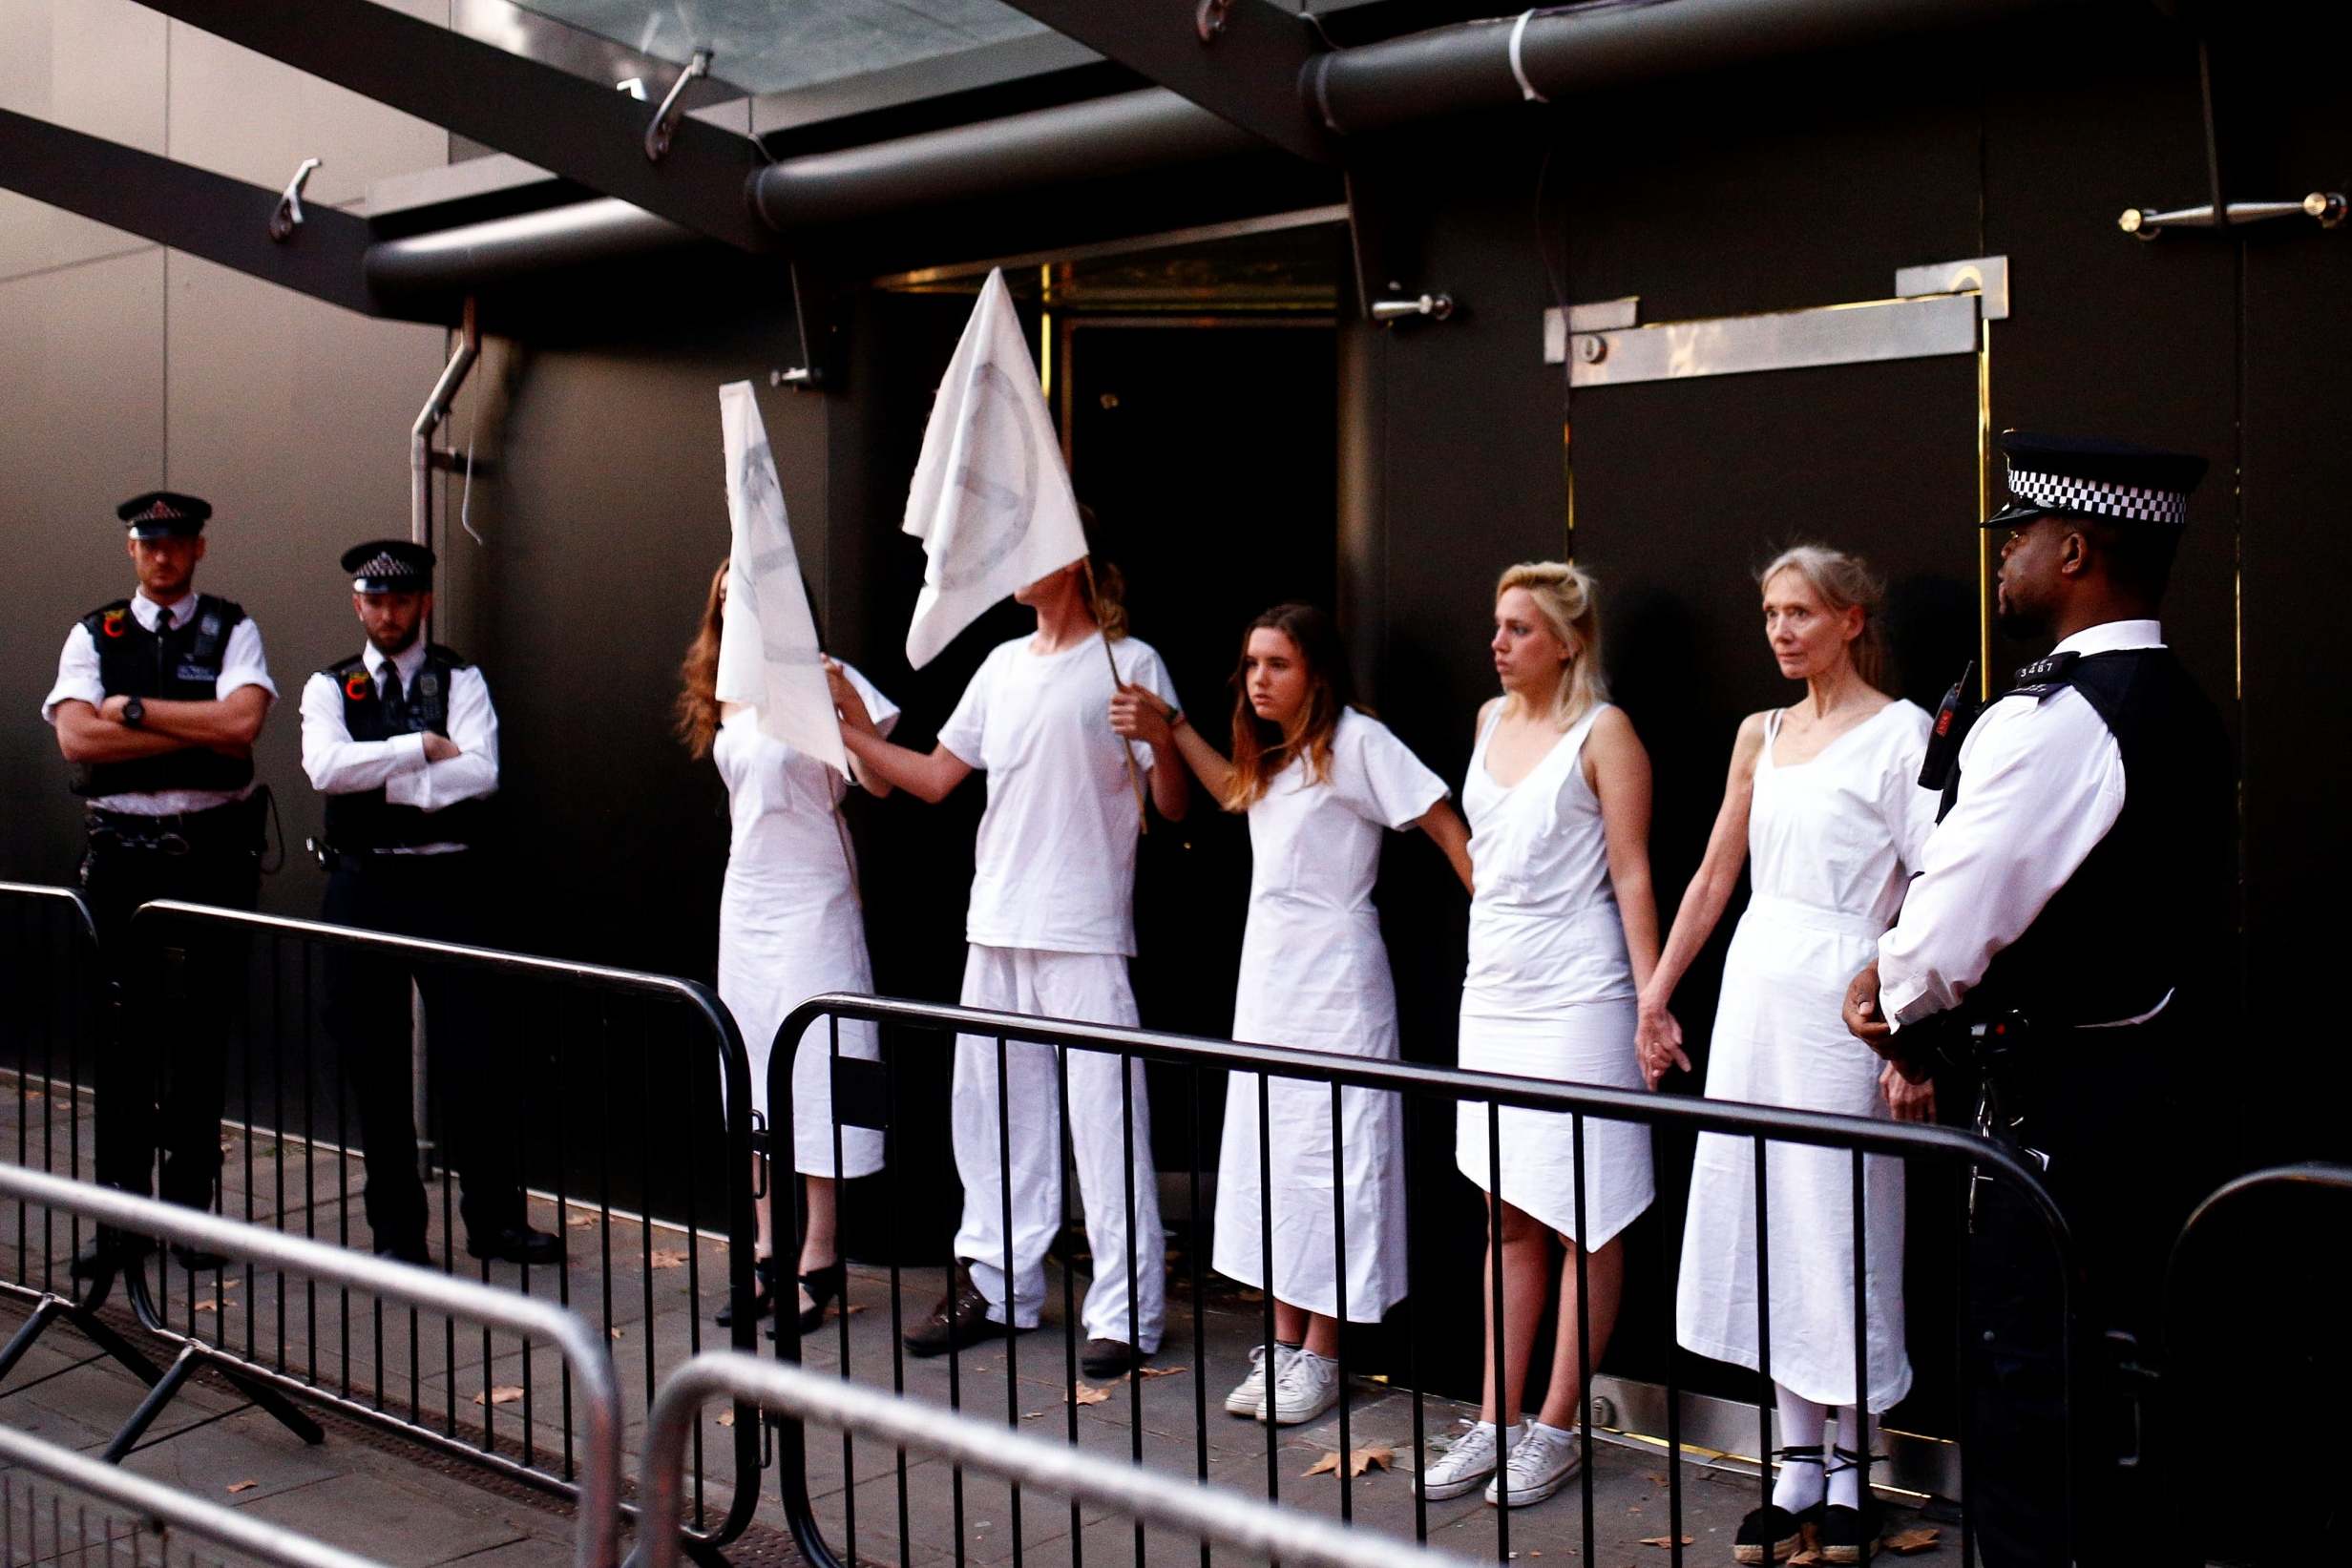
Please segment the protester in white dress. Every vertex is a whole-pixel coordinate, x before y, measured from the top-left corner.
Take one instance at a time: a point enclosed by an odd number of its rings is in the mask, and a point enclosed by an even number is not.
[[[1461,1067],[1625,1089],[1641,1086],[1634,1048],[1635,993],[1656,959],[1657,928],[1647,845],[1651,805],[1649,760],[1625,713],[1606,703],[1592,579],[1567,563],[1525,563],[1505,571],[1498,584],[1492,654],[1504,695],[1482,707],[1463,797],[1476,881],[1460,1020]],[[1465,1102],[1458,1114],[1458,1167],[1484,1191],[1501,1166],[1489,1246],[1501,1242],[1505,1343],[1498,1348],[1489,1328],[1481,1416],[1424,1468],[1428,1497],[1453,1497],[1485,1481],[1487,1501],[1515,1507],[1550,1497],[1582,1461],[1574,1432],[1586,1369],[1597,1367],[1614,1324],[1623,1278],[1622,1230],[1652,1202],[1648,1129],[1587,1117],[1582,1129],[1583,1213],[1577,1211],[1577,1129],[1569,1114],[1502,1109],[1498,1149],[1490,1148],[1488,1106]],[[1553,1236],[1567,1249],[1558,1269],[1558,1322],[1545,1397],[1533,1424],[1522,1426],[1523,1390],[1540,1318],[1551,1289]],[[1494,1252],[1480,1271],[1491,1326]],[[1577,1248],[1584,1248],[1587,1301],[1579,1312]],[[1580,1318],[1589,1317],[1589,1350],[1579,1347]]]
[[[775,1035],[792,1007],[826,991],[870,992],[872,982],[850,843],[838,810],[850,783],[829,765],[761,731],[755,708],[716,699],[716,672],[729,571],[724,562],[712,579],[702,626],[682,667],[678,727],[693,755],[711,756],[728,788],[731,825],[729,856],[722,898],[717,972],[719,994],[738,1020],[749,1063],[752,1108],[768,1118],[770,1056]],[[845,1285],[836,1231],[836,1180],[869,1175],[883,1167],[883,1136],[877,1130],[843,1127],[836,1171],[831,1096],[831,1032],[822,1024],[806,1030],[793,1049],[791,1166],[802,1177],[807,1221],[797,1264],[801,1329],[811,1332]],[[755,1316],[765,1316],[774,1306],[772,1203],[765,1195],[758,1202]],[[879,1049],[872,1024],[848,1020],[839,1029],[840,1055],[876,1060]],[[841,667],[885,733],[899,711],[857,672]],[[857,782],[875,796],[889,794],[890,784],[862,771]]]
[[[1689,1062],[1669,1006],[1673,990],[1714,929],[1748,861],[1753,893],[1729,949],[1708,1068],[1708,1096],[1848,1115],[1932,1119],[1933,1086],[1913,1086],[1846,1032],[1838,1013],[1845,984],[1892,923],[1933,822],[1936,795],[1916,784],[1931,721],[1922,709],[1880,692],[1880,589],[1858,558],[1807,544],[1778,555],[1760,577],[1766,636],[1783,677],[1807,683],[1803,700],[1742,721],[1713,834],[1641,1002],[1641,1058],[1649,1082]],[[1860,1561],[1872,1533],[1858,1507],[1852,1161],[1841,1152],[1774,1143],[1767,1154],[1771,1357],[1783,1451],[1773,1503],[1750,1513],[1733,1542],[1738,1562],[1780,1561],[1796,1550],[1802,1523],[1816,1520],[1826,1561]],[[1698,1142],[1678,1290],[1677,1340],[1690,1350],[1756,1369],[1759,1366],[1754,1141],[1726,1135],[1704,1135]],[[1867,1411],[1884,1412],[1909,1390],[1902,1298],[1904,1197],[1902,1162],[1874,1156],[1865,1162]],[[1825,1468],[1822,1444],[1828,1407],[1838,1407],[1840,1444]]]
[[[992,650],[927,755],[884,741],[845,677],[833,680],[850,751],[886,780],[931,803],[943,799],[976,767],[988,775],[988,799],[976,840],[962,1002],[1009,1013],[1132,1026],[1139,1021],[1126,966],[1135,951],[1132,897],[1141,810],[1134,781],[1141,773],[1162,816],[1181,819],[1189,798],[1184,769],[1154,766],[1154,751],[1115,735],[1107,715],[1117,690],[1140,685],[1172,705],[1175,693],[1157,652],[1125,633],[1115,571],[1083,558],[1018,590],[1016,600],[1037,611],[1038,633]],[[1044,1255],[1060,1223],[1062,1160],[1058,1053],[1051,1047],[1012,1040],[1000,1059],[995,1036],[959,1035],[953,1081],[952,1138],[965,1202],[956,1243],[958,1281],[930,1317],[904,1336],[916,1355],[939,1354],[1006,1329],[1035,1328],[1045,1294]],[[1094,1377],[1115,1376],[1158,1348],[1164,1321],[1165,1264],[1143,1063],[1093,1051],[1067,1053],[1068,1124],[1095,1274],[1083,1299],[1084,1369]],[[1007,1241],[999,1150],[1010,1144],[1012,1236]]]
[[[1393,1061],[1399,1054],[1394,985],[1372,895],[1384,830],[1422,829],[1448,855],[1466,889],[1471,881],[1466,831],[1442,784],[1382,722],[1352,705],[1349,669],[1332,618],[1309,604],[1283,604],[1261,615],[1247,631],[1236,676],[1229,761],[1177,710],[1137,688],[1124,689],[1111,710],[1119,732],[1180,756],[1227,811],[1247,811],[1254,864],[1232,1031],[1236,1039]],[[1340,1090],[1340,1147],[1334,1158],[1332,1096],[1322,1084],[1278,1078],[1262,1088],[1257,1073],[1229,1075],[1217,1187],[1213,1267],[1243,1284],[1265,1288],[1270,1256],[1274,1344],[1253,1349],[1251,1370],[1225,1400],[1228,1412],[1290,1426],[1316,1418],[1342,1397],[1337,1364],[1340,1320],[1376,1323],[1407,1292],[1401,1110],[1395,1095],[1352,1087]]]

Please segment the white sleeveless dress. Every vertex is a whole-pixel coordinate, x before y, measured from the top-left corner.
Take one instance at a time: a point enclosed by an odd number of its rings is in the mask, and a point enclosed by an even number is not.
[[[850,785],[833,768],[760,731],[755,709],[742,708],[724,721],[711,752],[729,792],[731,839],[722,898],[717,975],[719,995],[737,1018],[750,1061],[753,1107],[767,1116],[769,1063],[774,1035],[793,1006],[825,991],[872,992],[872,971],[848,840],[836,811]],[[830,1028],[822,1019],[806,1031],[797,1045],[792,1075],[793,1128],[774,1130],[779,1158],[788,1142],[795,1171],[829,1178],[834,1175]],[[844,1178],[872,1174],[884,1163],[884,1136],[878,1129],[842,1128],[840,1172]],[[838,1028],[843,1057],[879,1058],[873,1025],[846,1019]],[[879,728],[887,735],[900,711],[859,673],[843,665]]]
[[[1871,1118],[1888,1116],[1878,1083],[1881,1060],[1843,1028],[1844,987],[1875,957],[1878,938],[1891,926],[1934,818],[1936,795],[1916,784],[1931,721],[1917,705],[1898,700],[1799,765],[1774,765],[1780,714],[1771,715],[1755,770],[1748,837],[1753,894],[1730,946],[1708,1064],[1708,1097]],[[1766,1163],[1770,1237],[1771,1373],[1777,1384],[1828,1407],[1856,1404],[1851,1155],[1774,1142]],[[1678,1290],[1677,1341],[1695,1352],[1753,1369],[1758,1366],[1754,1143],[1747,1138],[1704,1134],[1697,1143]],[[1901,1399],[1911,1385],[1903,1319],[1903,1169],[1900,1160],[1868,1158],[1864,1176],[1869,1410],[1880,1413]]]
[[[1444,784],[1379,721],[1350,709],[1338,721],[1325,780],[1311,783],[1299,763],[1283,769],[1247,812],[1254,861],[1232,1031],[1238,1040],[1388,1060],[1398,1057],[1398,1025],[1392,974],[1372,895],[1386,833],[1407,827],[1447,796]],[[1352,1087],[1339,1091],[1341,1166],[1334,1197],[1332,1093],[1328,1085],[1275,1077],[1267,1084],[1265,1164],[1271,1195],[1273,1293],[1280,1302],[1337,1317],[1336,1248],[1345,1243],[1347,1319],[1376,1323],[1407,1292],[1401,1106],[1395,1094]],[[1212,1265],[1219,1273],[1262,1288],[1266,1256],[1257,1074],[1229,1074],[1218,1178]]]
[[[1462,794],[1475,875],[1460,1032],[1460,1067],[1623,1089],[1644,1086],[1635,1052],[1636,993],[1608,867],[1600,801],[1583,775],[1582,751],[1602,705],[1582,717],[1527,776],[1506,789],[1486,771],[1486,753],[1500,706],[1479,736]],[[1574,1123],[1568,1114],[1504,1108],[1500,1113],[1500,1175],[1503,1200],[1589,1249],[1604,1245],[1651,1203],[1653,1193],[1648,1130],[1638,1124],[1586,1118],[1583,1126],[1586,1223],[1576,1223]],[[1488,1108],[1465,1102],[1458,1111],[1457,1167],[1483,1191],[1489,1182]]]

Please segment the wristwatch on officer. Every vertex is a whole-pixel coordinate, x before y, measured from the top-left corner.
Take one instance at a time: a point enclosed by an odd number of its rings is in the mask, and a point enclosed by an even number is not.
[[[136,696],[133,696],[127,699],[121,713],[121,722],[128,727],[138,728],[143,724],[145,711],[142,699]]]

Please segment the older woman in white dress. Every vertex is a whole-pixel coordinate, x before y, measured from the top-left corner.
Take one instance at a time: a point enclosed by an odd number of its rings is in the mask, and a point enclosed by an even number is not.
[[[1656,960],[1657,928],[1647,846],[1651,802],[1649,760],[1625,713],[1606,701],[1593,581],[1566,562],[1513,566],[1499,580],[1491,652],[1504,695],[1482,707],[1463,794],[1475,874],[1459,1060],[1466,1068],[1628,1089],[1642,1084],[1634,1051],[1635,993]],[[1583,1399],[1582,1371],[1598,1364],[1614,1324],[1623,1276],[1622,1231],[1653,1199],[1647,1128],[1590,1118],[1582,1125],[1583,1214],[1577,1208],[1578,1129],[1569,1114],[1501,1109],[1498,1148],[1490,1148],[1487,1105],[1463,1103],[1458,1115],[1457,1166],[1484,1191],[1500,1166],[1498,1212],[1506,1344],[1487,1340],[1482,1415],[1424,1467],[1428,1497],[1453,1497],[1484,1482],[1487,1501],[1515,1507],[1544,1500],[1575,1474],[1582,1456],[1572,1427]],[[1522,1424],[1522,1402],[1538,1323],[1558,1278],[1558,1321],[1545,1396],[1533,1423]],[[1491,1326],[1494,1253],[1481,1270]],[[1588,1297],[1580,1311],[1578,1249]],[[1579,1346],[1580,1321],[1589,1319],[1591,1344]],[[1554,1274],[1555,1237],[1565,1252]]]
[[[1386,831],[1419,828],[1442,849],[1467,889],[1471,872],[1466,831],[1442,783],[1382,722],[1351,705],[1347,663],[1332,618],[1312,605],[1285,604],[1264,613],[1248,628],[1236,675],[1230,760],[1158,697],[1129,686],[1113,701],[1113,726],[1162,750],[1173,747],[1227,810],[1247,812],[1254,862],[1233,1029],[1241,1040],[1392,1060],[1399,1054],[1394,982],[1371,895]],[[1228,1412],[1285,1426],[1315,1419],[1341,1398],[1337,1362],[1340,1319],[1376,1323],[1406,1293],[1402,1127],[1396,1095],[1353,1087],[1339,1092],[1340,1147],[1334,1152],[1331,1095],[1322,1084],[1271,1078],[1260,1107],[1260,1075],[1236,1070],[1229,1077],[1217,1187],[1213,1267],[1274,1296],[1274,1344],[1252,1350],[1250,1370],[1225,1399]]]
[[[1932,1118],[1932,1087],[1914,1087],[1844,1031],[1839,1011],[1845,981],[1875,955],[1877,939],[1891,924],[1934,818],[1935,795],[1916,783],[1931,720],[1921,708],[1880,692],[1880,589],[1859,559],[1810,544],[1785,551],[1760,575],[1765,633],[1782,676],[1807,685],[1796,704],[1747,718],[1735,739],[1725,798],[1704,860],[1684,899],[1659,964],[1642,993],[1641,1053],[1648,1079],[1689,1064],[1669,1001],[1726,908],[1746,860],[1753,889],[1728,955],[1708,1067],[1708,1096],[1849,1115]],[[1876,1533],[1858,1489],[1858,1403],[1874,1414],[1890,1409],[1910,1388],[1902,1303],[1904,1178],[1900,1160],[1874,1157],[1864,1163],[1867,1386],[1857,1389],[1851,1160],[1844,1153],[1774,1143],[1767,1156],[1771,1355],[1782,1452],[1773,1503],[1750,1513],[1734,1539],[1735,1561],[1776,1562],[1796,1552],[1802,1525],[1816,1522],[1825,1561],[1859,1562]],[[1754,1141],[1708,1134],[1698,1141],[1678,1292],[1677,1340],[1690,1350],[1753,1369],[1760,1368]],[[1840,1447],[1824,1454],[1826,1414],[1838,1407]]]
[[[739,1022],[750,1067],[752,1107],[763,1117],[769,1115],[769,1064],[774,1038],[791,1007],[826,991],[872,992],[872,980],[850,841],[838,808],[850,785],[832,767],[761,731],[753,707],[716,700],[715,675],[729,570],[724,563],[712,579],[703,623],[682,668],[678,729],[694,756],[710,755],[729,789],[730,852],[722,895],[717,977],[719,993]],[[775,1139],[803,1181],[807,1223],[797,1265],[801,1330],[814,1329],[845,1283],[836,1236],[836,1180],[873,1174],[884,1165],[884,1136],[875,1129],[842,1127],[836,1166],[829,1027],[812,1025],[794,1045],[791,1126]],[[755,1316],[771,1310],[776,1275],[771,1201],[759,1200]],[[879,1058],[873,1025],[846,1019],[838,1028],[843,1056]],[[861,674],[840,665],[885,734],[899,712]],[[872,794],[887,795],[890,784],[862,772],[857,782]]]

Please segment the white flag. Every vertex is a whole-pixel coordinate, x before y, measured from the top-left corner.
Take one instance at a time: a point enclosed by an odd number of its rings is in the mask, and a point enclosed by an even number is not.
[[[729,575],[716,682],[717,698],[754,705],[762,732],[847,773],[847,757],[820,658],[820,648],[769,445],[749,382],[736,382],[719,388],[732,538]]]
[[[911,490],[903,531],[925,541],[926,575],[906,640],[910,665],[920,668],[981,614],[1018,589],[1082,557],[1086,552],[1076,502],[1041,393],[1037,370],[1000,271],[992,271],[938,390]]]

